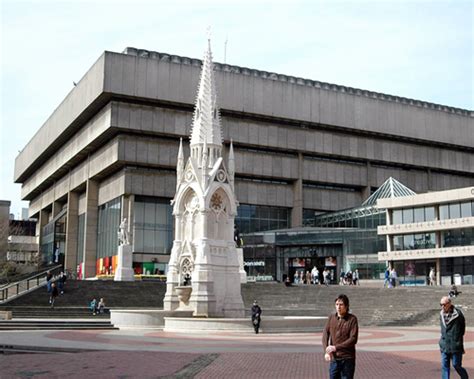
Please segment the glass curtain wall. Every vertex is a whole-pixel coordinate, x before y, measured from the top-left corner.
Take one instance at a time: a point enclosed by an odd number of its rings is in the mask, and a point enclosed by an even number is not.
[[[134,252],[154,254],[170,254],[172,248],[174,227],[172,211],[172,207],[168,198],[157,198],[153,197],[135,196],[134,213],[133,232]]]
[[[120,224],[121,212],[121,198],[119,197],[99,206],[98,219],[97,253],[97,258],[109,257],[118,254],[118,228]]]
[[[270,230],[291,228],[291,209],[283,207],[255,206],[255,205],[241,204],[238,208],[238,214],[235,221],[240,233],[247,233]]]
[[[78,222],[77,239],[78,237],[77,243],[76,262],[76,266],[82,263],[83,261],[84,245],[84,241],[85,219],[85,214],[82,214],[78,216]]]

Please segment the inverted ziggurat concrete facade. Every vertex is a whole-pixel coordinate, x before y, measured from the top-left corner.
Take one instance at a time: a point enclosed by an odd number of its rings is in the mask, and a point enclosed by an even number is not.
[[[247,68],[216,63],[214,67],[223,134],[223,158],[227,161],[230,141],[233,141],[235,160],[235,195],[240,204],[236,221],[241,233],[301,226],[314,215],[358,206],[389,177],[396,178],[417,193],[474,186],[474,153],[473,112],[441,105]],[[56,250],[68,269],[78,270],[84,278],[113,271],[117,249],[117,227],[124,216],[130,220],[135,272],[165,273],[173,240],[173,220],[170,202],[176,190],[176,169],[179,139],[189,137],[201,67],[200,60],[127,47],[123,53],[104,52],[25,146],[15,161],[15,182],[22,184],[22,199],[30,201],[29,215],[38,219],[38,230],[44,261],[54,260]]]

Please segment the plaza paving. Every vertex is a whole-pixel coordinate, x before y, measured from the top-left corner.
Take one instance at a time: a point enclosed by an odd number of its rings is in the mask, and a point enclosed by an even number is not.
[[[323,359],[320,333],[290,334],[200,334],[186,335],[147,330],[132,330],[90,331],[28,331],[0,332],[0,345],[39,347],[57,352],[49,353],[29,353],[0,355],[0,378],[82,378],[86,377],[111,378],[327,378],[328,365]],[[389,378],[440,378],[438,341],[439,329],[435,327],[395,328],[361,328],[357,350],[356,378],[370,379]],[[464,357],[464,364],[471,376],[474,375],[474,328],[468,328],[465,338],[466,353]],[[76,351],[72,353],[68,349]]]

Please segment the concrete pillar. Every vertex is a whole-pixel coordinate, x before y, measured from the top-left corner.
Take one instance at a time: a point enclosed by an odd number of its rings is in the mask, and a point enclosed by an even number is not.
[[[63,204],[57,201],[54,201],[52,204],[52,216],[53,218],[57,216],[59,214],[63,207]]]
[[[370,162],[367,162],[366,165],[366,188],[365,186],[362,192],[362,199],[365,200],[371,195],[371,166]]]
[[[133,246],[133,231],[134,209],[134,195],[123,195],[122,199],[121,216],[121,220],[126,217],[128,222],[129,241]]]
[[[431,169],[427,169],[427,183],[428,191],[432,191],[433,189],[433,180],[432,176]]]
[[[39,247],[39,254],[40,262],[43,261],[42,251],[41,246],[42,248],[43,238],[43,230],[44,226],[48,223],[49,219],[49,212],[43,209],[39,211],[37,227],[37,232]],[[50,259],[48,256],[47,259],[46,263],[48,263]]]
[[[84,239],[84,257],[83,274],[84,278],[94,277],[96,274],[96,260],[98,215],[98,183],[92,180],[88,180],[86,184],[86,205]]]
[[[71,272],[76,272],[77,253],[78,241],[78,213],[79,197],[78,193],[74,192],[69,192],[68,195],[67,213],[66,232],[65,264],[65,269],[73,271]]]
[[[39,216],[37,225],[38,229],[37,234],[39,237],[39,243],[40,247],[41,247],[43,235],[43,227],[48,223],[49,217],[49,212],[43,209],[39,212]]]
[[[438,258],[436,260],[436,283],[437,285],[441,285],[441,260],[442,259]]]
[[[298,179],[294,182],[293,187],[293,206],[291,214],[291,227],[301,227],[303,224],[303,157],[302,153],[298,153]]]

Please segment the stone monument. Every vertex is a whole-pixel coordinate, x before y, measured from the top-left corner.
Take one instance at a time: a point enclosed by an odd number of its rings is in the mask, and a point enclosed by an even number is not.
[[[193,119],[190,146],[190,156],[185,164],[182,139],[179,146],[177,168],[177,184],[175,197],[172,202],[175,221],[175,235],[167,273],[167,289],[164,301],[164,311],[185,310],[192,310],[194,317],[244,317],[244,309],[240,286],[239,262],[234,239],[234,221],[237,211],[237,203],[234,193],[234,154],[231,140],[227,164],[223,160],[222,147],[223,141],[214,78],[211,48],[208,40],[208,48],[205,52]]]
[[[118,250],[118,259],[117,266],[114,277],[114,281],[134,281],[134,272],[132,266],[132,247],[130,243],[129,226],[127,218],[123,218],[122,222],[120,224],[118,232],[118,239],[119,243]]]

